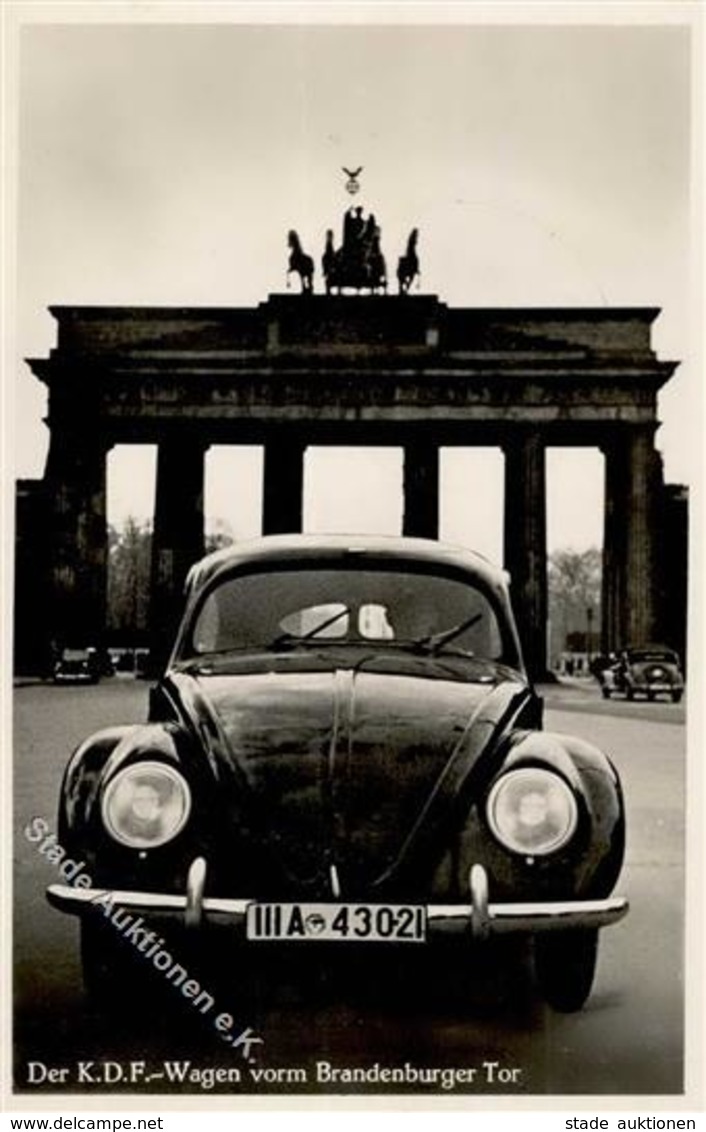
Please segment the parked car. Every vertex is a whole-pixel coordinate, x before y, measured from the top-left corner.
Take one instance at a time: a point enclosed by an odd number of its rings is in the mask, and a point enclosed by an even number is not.
[[[51,904],[81,917],[84,975],[93,990],[117,986],[117,933],[105,923],[106,894],[116,892],[120,908],[158,932],[185,923],[205,954],[218,924],[231,934],[229,969],[239,970],[239,956],[321,947],[330,954],[365,952],[367,965],[382,953],[449,944],[465,957],[507,932],[533,942],[536,981],[543,998],[560,1011],[578,1010],[589,995],[595,969],[599,929],[624,917],[628,902],[612,893],[623,859],[624,816],[619,777],[607,756],[584,740],[542,730],[542,703],[527,678],[503,572],[471,552],[417,539],[275,536],[217,552],[194,566],[188,580],[185,612],[166,671],[152,693],[149,723],[105,729],[83,742],[68,764],[61,791],[58,838],[72,858],[83,861],[91,882],[50,886]]]
[[[660,694],[666,694],[676,703],[681,701],[684,690],[684,680],[678,656],[673,650],[660,646],[623,649],[607,667],[602,670],[599,677],[603,698],[609,698],[614,694],[624,694],[629,701],[641,695],[652,701]]]
[[[55,683],[97,683],[104,673],[103,662],[98,649],[94,647],[66,647],[61,650],[53,668],[53,679]]]

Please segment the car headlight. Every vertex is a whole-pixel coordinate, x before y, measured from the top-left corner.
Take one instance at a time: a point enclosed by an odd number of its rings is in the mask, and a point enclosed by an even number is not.
[[[162,845],[176,837],[187,821],[191,806],[191,795],[187,782],[177,770],[162,762],[150,761],[132,765],[119,772],[105,790],[102,802],[102,818],[107,831],[117,841],[132,848],[152,848]]]
[[[495,837],[510,850],[529,856],[550,854],[563,846],[572,836],[577,826],[578,812],[574,795],[563,779],[553,772],[539,768],[527,767],[508,772],[494,784],[487,799],[486,808],[489,825]]]

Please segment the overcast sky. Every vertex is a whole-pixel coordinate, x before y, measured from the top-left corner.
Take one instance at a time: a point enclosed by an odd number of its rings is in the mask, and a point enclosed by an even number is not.
[[[45,310],[50,303],[224,305],[256,304],[285,287],[286,233],[293,226],[318,263],[326,227],[338,228],[347,199],[341,166],[364,166],[358,202],[377,216],[388,263],[394,263],[412,227],[419,226],[423,289],[454,305],[649,305],[663,308],[653,336],[661,357],[685,359],[660,403],[660,443],[670,481],[693,482],[699,445],[700,405],[696,368],[689,358],[689,32],[685,27],[527,26],[247,26],[239,24],[60,24],[58,3],[50,24],[25,25],[21,33],[19,103],[18,342],[20,356],[45,356],[54,343],[55,325]],[[387,452],[352,463],[346,454],[312,452],[307,465],[307,521],[310,526],[388,528],[399,516],[399,452]],[[498,557],[502,490],[501,460],[462,452],[444,456],[443,534],[476,544]],[[596,453],[552,453],[550,461],[550,543],[581,545],[600,540],[601,459]],[[40,475],[46,448],[41,385],[18,364],[16,466],[19,475]],[[209,509],[227,519],[238,533],[257,533],[258,452],[234,455],[250,498],[229,514],[227,457],[211,454]],[[117,451],[111,462],[112,516],[145,509],[144,476]]]

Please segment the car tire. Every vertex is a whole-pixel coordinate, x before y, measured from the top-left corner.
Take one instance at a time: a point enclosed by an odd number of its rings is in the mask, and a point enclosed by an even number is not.
[[[626,689],[626,697],[628,701],[634,701],[634,690],[631,686]]]
[[[602,695],[604,699],[610,699],[611,691],[608,687],[604,686],[601,689]]]
[[[83,982],[87,997],[95,1006],[114,1012],[129,1009],[134,1000],[136,985],[143,985],[144,975],[128,943],[120,939],[116,929],[106,922],[95,917],[87,917],[82,920],[80,930],[80,945]]]
[[[654,702],[655,698],[655,693],[651,691],[647,691],[647,698],[648,702]]]
[[[598,939],[598,931],[594,929],[551,932],[535,939],[534,956],[535,978],[542,997],[554,1010],[564,1013],[576,1012],[583,1006],[590,994],[596,970]]]
[[[676,704],[680,702],[683,694],[682,691],[672,691],[671,696],[672,702]]]

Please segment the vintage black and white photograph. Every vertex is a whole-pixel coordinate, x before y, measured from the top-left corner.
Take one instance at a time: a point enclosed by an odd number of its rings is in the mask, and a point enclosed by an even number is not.
[[[682,6],[592,5],[578,24],[563,4],[539,21],[475,6],[262,7],[262,15],[225,5],[57,5],[16,21],[16,218],[11,445],[14,478],[13,793],[13,1092],[18,1097],[329,1097],[498,1099],[635,1097],[676,1107],[698,1083],[689,1037],[695,975],[684,955],[692,909],[686,896],[688,728],[697,699],[687,561],[703,439],[693,320],[692,23]]]

